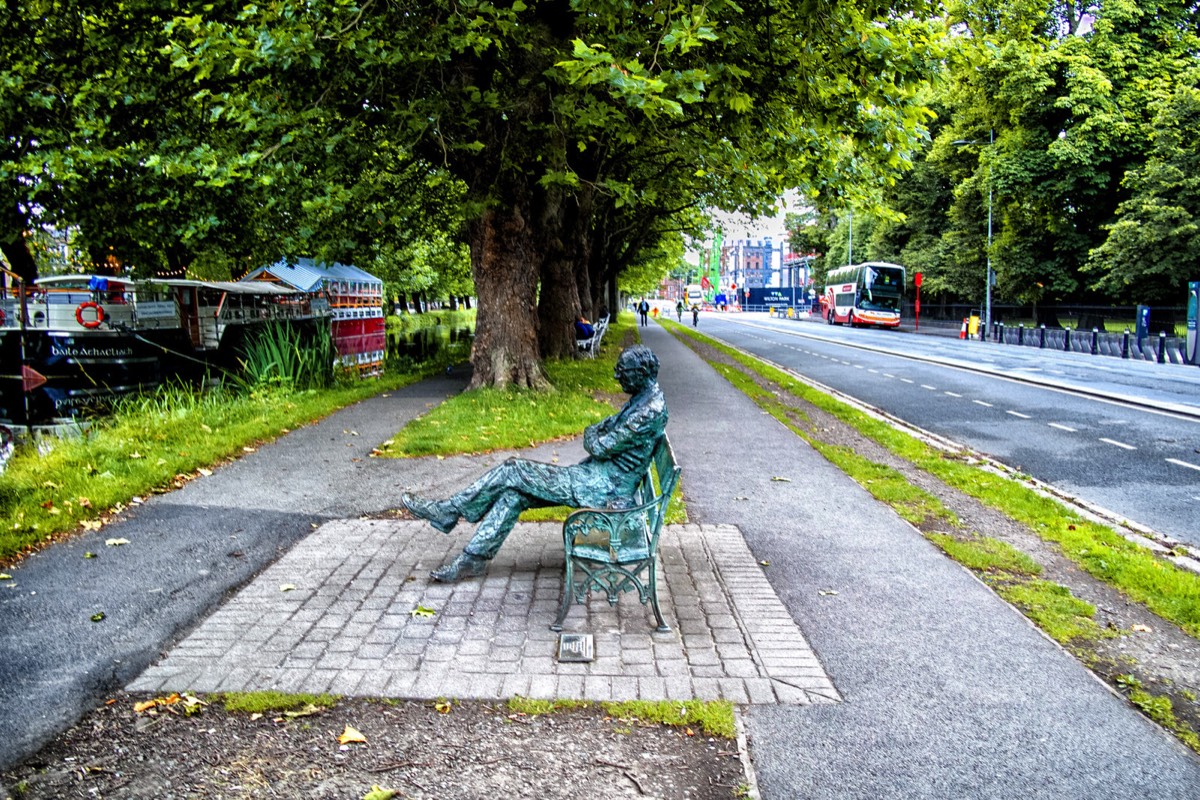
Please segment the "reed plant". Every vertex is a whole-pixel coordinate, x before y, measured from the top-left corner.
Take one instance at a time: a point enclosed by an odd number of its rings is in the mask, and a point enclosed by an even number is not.
[[[240,380],[253,387],[274,386],[301,390],[326,388],[332,384],[334,376],[333,366],[336,352],[330,327],[318,325],[314,328],[302,328],[283,321],[272,320],[256,330],[247,339]]]

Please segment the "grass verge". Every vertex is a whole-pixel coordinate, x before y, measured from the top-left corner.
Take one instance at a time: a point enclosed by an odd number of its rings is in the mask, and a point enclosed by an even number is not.
[[[314,708],[334,708],[340,699],[339,695],[325,694],[317,695],[300,693],[290,694],[274,691],[256,691],[253,692],[225,693],[211,699],[222,702],[227,712],[235,713],[256,713],[283,712]]]
[[[419,380],[423,372],[343,384],[322,390],[288,390],[281,388],[245,392],[221,387],[203,391],[173,385],[124,401],[109,415],[72,438],[42,438],[35,446],[25,445],[13,456],[0,483],[0,563],[6,563],[77,529],[98,530],[108,517],[148,494],[165,492],[208,473],[213,464],[251,452],[257,445],[363,399]]]
[[[731,739],[737,736],[732,702],[726,701],[710,701],[690,700],[686,701],[637,701],[601,702],[596,704],[611,717],[620,720],[633,720],[687,728],[695,725],[708,735]],[[577,700],[535,700],[518,696],[511,699],[508,704],[510,710],[516,713],[534,716],[591,707],[594,703]]]

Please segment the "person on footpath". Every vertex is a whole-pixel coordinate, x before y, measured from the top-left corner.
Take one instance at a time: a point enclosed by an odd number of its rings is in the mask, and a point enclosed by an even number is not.
[[[626,348],[618,358],[613,375],[630,398],[619,412],[585,429],[583,443],[590,456],[576,465],[564,466],[511,458],[487,472],[469,487],[445,500],[429,500],[405,493],[401,497],[401,505],[416,517],[427,520],[436,530],[449,534],[461,518],[480,524],[471,540],[451,563],[431,572],[431,578],[442,583],[482,575],[525,509],[563,505],[578,508],[627,508],[635,506],[634,491],[645,474],[668,421],[666,402],[657,382],[659,360],[649,348],[639,344]]]
[[[682,324],[682,314],[685,308],[682,299],[678,299],[677,302],[676,307],[678,322]]]
[[[692,307],[693,327],[698,327],[698,320],[700,309],[698,304],[694,304]]]
[[[643,297],[637,307],[638,312],[640,316],[640,325],[645,327],[648,323],[647,315],[650,309],[649,302]]]

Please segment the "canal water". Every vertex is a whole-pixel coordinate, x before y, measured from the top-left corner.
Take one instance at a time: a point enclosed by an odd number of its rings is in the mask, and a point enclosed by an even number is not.
[[[472,326],[458,326],[438,325],[407,332],[388,334],[385,366],[386,372],[400,372],[431,364],[443,364],[447,366],[468,361],[475,330]]]

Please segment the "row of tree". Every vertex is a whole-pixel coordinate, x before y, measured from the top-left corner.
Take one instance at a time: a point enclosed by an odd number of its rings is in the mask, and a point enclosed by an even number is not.
[[[1196,0],[1018,0],[958,0],[949,4],[946,70],[930,89],[929,104],[937,116],[909,174],[880,192],[880,209],[856,208],[851,203],[825,202],[789,221],[795,251],[822,253],[824,265],[847,264],[853,226],[853,258],[895,261],[923,274],[925,296],[980,301],[985,287],[989,210],[993,227],[991,257],[1000,299],[1027,304],[1043,302],[1183,304],[1187,281],[1200,279],[1200,5]]]
[[[693,4],[598,0],[270,0],[251,4],[230,0],[43,0],[7,4],[0,24],[0,251],[17,273],[37,275],[28,233],[49,227],[72,230],[91,260],[141,265],[154,271],[237,272],[290,253],[360,264],[408,293],[471,276],[478,303],[474,385],[545,386],[541,359],[569,353],[573,317],[617,307],[616,284],[645,287],[680,261],[687,236],[703,233],[711,209],[768,212],[785,189],[800,186],[813,198],[864,195],[888,183],[926,134],[922,89],[939,70],[942,38],[927,0],[710,0]]]

